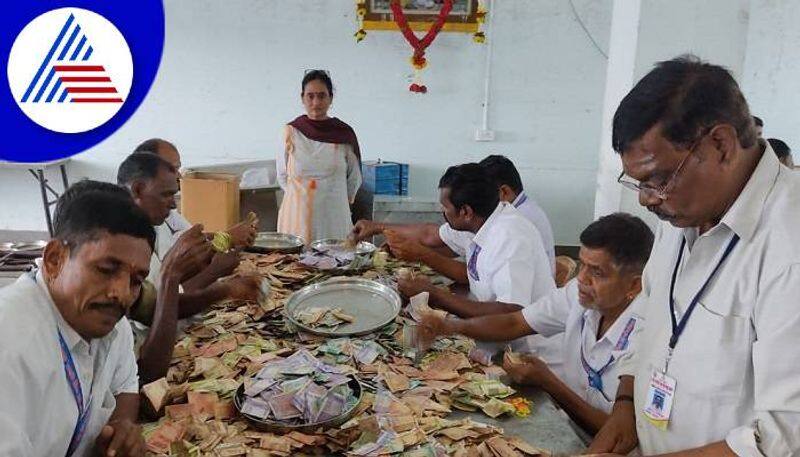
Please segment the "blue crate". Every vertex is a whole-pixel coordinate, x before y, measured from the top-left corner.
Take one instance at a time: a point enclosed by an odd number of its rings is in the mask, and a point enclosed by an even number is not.
[[[408,164],[403,164],[394,162],[372,161],[367,161],[362,164],[362,173],[365,189],[376,195],[408,195]]]

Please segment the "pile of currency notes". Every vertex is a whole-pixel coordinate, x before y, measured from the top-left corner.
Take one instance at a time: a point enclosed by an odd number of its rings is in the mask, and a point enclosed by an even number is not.
[[[356,255],[355,249],[344,244],[339,244],[312,249],[300,255],[300,263],[306,266],[320,270],[345,269],[360,269],[369,266],[372,262],[371,255]]]
[[[312,307],[297,312],[294,317],[300,323],[310,328],[321,328],[334,329],[343,324],[352,323],[356,320],[354,317],[345,313],[340,307],[332,308]]]
[[[308,425],[321,423],[342,415],[355,407],[359,400],[348,383],[354,378],[342,373],[348,371],[319,361],[306,350],[300,350],[288,358],[267,363],[255,376],[244,380],[244,401],[241,408],[241,412],[257,419],[278,422],[284,425]]]
[[[256,272],[270,281],[270,296],[260,302],[222,302],[197,318],[174,347],[172,363],[166,377],[142,387],[147,407],[158,414],[159,420],[142,425],[148,453],[154,456],[287,456],[342,455],[374,456],[394,454],[402,457],[479,456],[528,456],[548,454],[516,437],[505,435],[502,429],[471,419],[451,419],[454,410],[476,411],[490,416],[514,414],[515,392],[499,380],[506,373],[466,338],[445,338],[437,340],[428,351],[420,354],[403,341],[403,330],[415,321],[405,315],[368,336],[332,339],[300,332],[286,324],[283,307],[291,292],[330,276],[301,267],[295,254],[248,255],[241,268]],[[240,403],[247,415],[292,423],[321,421],[353,406],[351,418],[342,425],[288,433],[263,432],[234,409],[234,394],[242,385],[249,402]],[[360,275],[377,281],[388,277],[399,268],[413,269],[416,274],[427,274],[420,266],[391,259],[385,269],[371,269]],[[354,392],[345,380],[355,377],[362,386],[361,401],[354,405]],[[424,300],[416,299],[416,311],[426,311]]]

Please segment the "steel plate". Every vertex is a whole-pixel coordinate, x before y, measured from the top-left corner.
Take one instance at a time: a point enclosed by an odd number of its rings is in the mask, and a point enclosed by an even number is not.
[[[290,322],[302,330],[313,334],[336,337],[362,335],[371,333],[394,321],[400,311],[402,302],[398,293],[393,289],[375,281],[352,277],[336,277],[323,282],[310,285],[296,292],[290,297],[285,306],[286,315]],[[340,308],[346,313],[355,317],[355,322],[343,324],[335,328],[311,328],[299,322],[295,317],[298,312],[314,307],[333,308]]]
[[[252,246],[247,249],[248,251],[259,252],[270,252],[297,253],[301,252],[304,245],[303,239],[295,235],[276,232],[259,232],[256,236],[255,240]]]
[[[308,246],[312,250],[324,250],[327,248],[336,248],[345,249],[345,240],[337,239],[321,239],[313,242]],[[356,255],[372,254],[378,248],[373,244],[366,241],[361,241],[356,246],[354,250]]]
[[[28,242],[6,242],[0,243],[0,251],[9,252],[23,252],[40,251],[47,245],[47,241],[41,240],[36,241]]]

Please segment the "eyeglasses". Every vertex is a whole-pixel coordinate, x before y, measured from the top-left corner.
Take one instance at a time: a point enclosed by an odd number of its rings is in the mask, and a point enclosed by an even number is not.
[[[700,144],[702,140],[708,133],[704,133],[689,150],[687,154],[663,184],[656,186],[646,183],[642,183],[632,178],[626,176],[623,170],[618,177],[617,182],[625,187],[638,193],[643,193],[647,196],[654,196],[661,200],[667,200],[670,193],[673,189],[675,181],[677,177],[689,158]]]

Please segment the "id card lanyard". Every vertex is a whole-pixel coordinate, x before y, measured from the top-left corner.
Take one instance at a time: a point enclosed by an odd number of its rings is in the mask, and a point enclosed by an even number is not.
[[[735,233],[727,245],[720,259],[708,277],[702,285],[699,291],[695,294],[680,321],[676,318],[675,306],[674,291],[678,270],[680,266],[686,242],[685,236],[682,240],[676,263],[674,269],[671,280],[669,302],[672,333],[668,345],[668,352],[664,368],[664,373],[666,374],[675,347],[686,326],[688,321],[710,282],[716,275],[721,266],[735,247],[739,240],[739,236]]]
[[[66,457],[70,457],[75,451],[80,443],[86,429],[90,413],[90,407],[84,404],[84,398],[77,370],[68,346],[59,329],[58,333],[61,352],[64,367],[67,380],[77,405],[78,411],[78,420],[72,434],[66,455]]]

